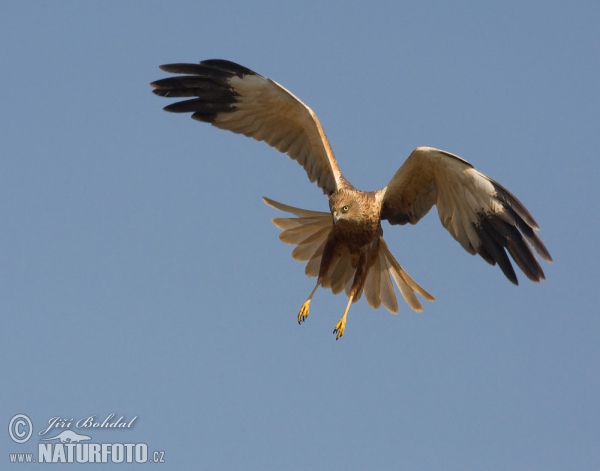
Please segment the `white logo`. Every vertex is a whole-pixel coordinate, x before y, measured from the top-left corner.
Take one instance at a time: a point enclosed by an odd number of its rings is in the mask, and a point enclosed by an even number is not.
[[[53,437],[44,438],[40,440],[48,441],[56,439],[59,439],[61,443],[79,443],[80,441],[91,440],[90,436],[78,434],[70,430],[66,430]]]
[[[13,441],[20,444],[27,442],[30,438],[32,434],[33,430],[33,426],[31,420],[26,415],[22,414],[16,414],[11,420],[9,424],[8,431],[10,436]]]

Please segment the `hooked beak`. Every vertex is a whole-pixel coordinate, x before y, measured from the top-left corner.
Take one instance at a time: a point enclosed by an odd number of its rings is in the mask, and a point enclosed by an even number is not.
[[[334,224],[338,222],[341,218],[341,214],[336,210],[335,209],[332,213],[333,219]]]

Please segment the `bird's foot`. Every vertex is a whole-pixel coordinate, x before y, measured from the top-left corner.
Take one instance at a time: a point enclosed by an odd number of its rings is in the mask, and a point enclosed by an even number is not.
[[[337,333],[336,338],[336,340],[343,336],[345,330],[346,322],[346,315],[344,315],[338,322],[335,327],[333,331],[334,335],[335,334]]]
[[[298,323],[300,324],[305,321],[309,314],[310,308],[310,299],[309,299],[305,301],[301,307],[297,317],[298,319]]]

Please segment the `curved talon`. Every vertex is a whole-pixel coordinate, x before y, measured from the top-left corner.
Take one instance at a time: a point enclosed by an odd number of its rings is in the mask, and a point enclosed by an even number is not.
[[[305,321],[309,314],[310,308],[310,299],[308,299],[302,305],[298,314],[298,323],[300,324]]]
[[[333,331],[334,335],[335,334],[337,333],[336,338],[336,340],[343,336],[345,330],[346,322],[346,315],[344,315],[338,322],[335,327]]]

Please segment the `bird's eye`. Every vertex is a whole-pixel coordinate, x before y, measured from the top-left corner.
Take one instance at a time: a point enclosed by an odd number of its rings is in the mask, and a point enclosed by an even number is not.
[[[347,213],[349,209],[349,207],[350,206],[346,205],[342,207],[342,211],[343,213]]]

